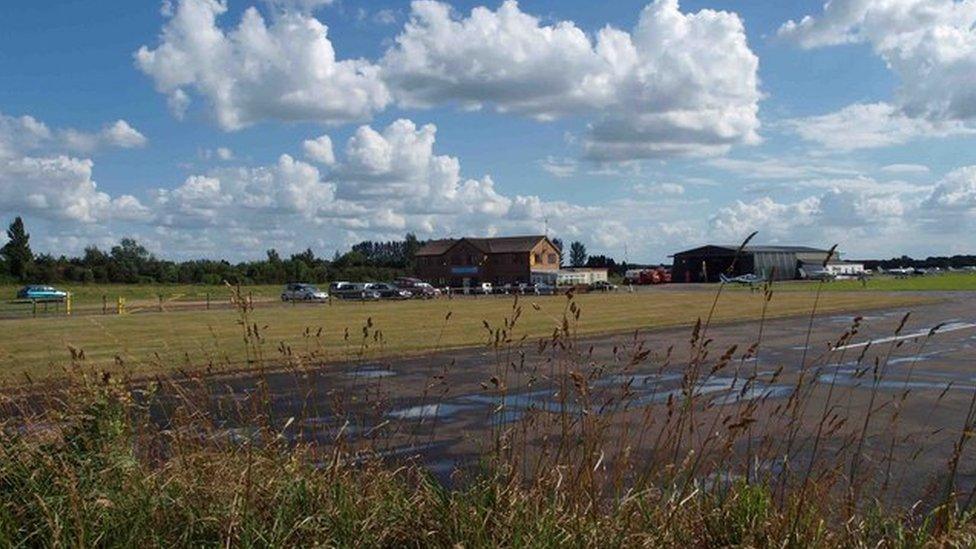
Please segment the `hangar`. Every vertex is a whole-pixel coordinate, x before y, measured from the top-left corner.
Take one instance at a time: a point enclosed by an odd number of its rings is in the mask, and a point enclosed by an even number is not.
[[[730,245],[707,245],[676,253],[673,256],[672,282],[718,282],[720,274],[735,276],[754,274],[776,280],[792,280],[798,278],[800,264],[823,264],[831,253],[827,250],[803,246],[747,246],[736,256],[740,246]],[[835,252],[834,260],[840,255]]]

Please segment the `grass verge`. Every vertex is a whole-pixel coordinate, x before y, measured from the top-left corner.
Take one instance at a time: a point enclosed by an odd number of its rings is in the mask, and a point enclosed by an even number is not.
[[[125,370],[132,375],[145,375],[205,365],[215,369],[238,369],[247,366],[245,351],[239,344],[243,328],[234,309],[153,314],[60,317],[0,321],[4,334],[0,344],[0,379],[23,380],[25,375],[35,379],[61,376],[74,353],[83,353],[89,362],[111,371]],[[501,318],[511,309],[511,298],[493,298],[367,303],[337,302],[333,305],[277,305],[253,309],[249,320],[269,349],[301,351],[321,362],[356,358],[359,349],[357,333],[368,320],[384,328],[373,352],[375,357],[407,355],[431,350],[479,345],[486,342],[485,318]],[[588,314],[573,328],[581,335],[689,325],[709,314],[714,301],[710,293],[669,291],[578,295],[575,300]],[[741,321],[802,314],[813,307],[814,292],[784,292],[767,304],[760,293],[725,292],[712,311],[713,322]],[[873,308],[915,305],[929,301],[924,297],[861,292],[823,295],[819,305],[819,312],[862,311]],[[543,337],[560,328],[566,304],[565,296],[522,298],[528,304],[520,320],[525,337]]]

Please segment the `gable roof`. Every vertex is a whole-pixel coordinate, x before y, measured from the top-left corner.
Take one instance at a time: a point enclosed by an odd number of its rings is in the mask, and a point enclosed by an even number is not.
[[[415,256],[438,256],[443,254],[457,242],[457,239],[447,238],[449,239],[440,239],[428,241],[415,252]]]
[[[547,238],[542,235],[532,235],[530,236],[520,236],[489,238],[467,238],[463,239],[485,253],[506,253],[529,252],[542,240]]]
[[[446,253],[457,244],[464,241],[486,254],[530,252],[542,239],[551,242],[545,235],[528,235],[526,236],[518,236],[487,238],[474,238],[466,237],[459,239],[443,239],[429,241],[416,252],[415,256],[439,256]]]

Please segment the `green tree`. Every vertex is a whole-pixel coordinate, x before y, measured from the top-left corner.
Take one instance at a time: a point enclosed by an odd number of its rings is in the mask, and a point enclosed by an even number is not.
[[[132,238],[122,238],[119,245],[113,247],[110,251],[112,274],[113,280],[129,283],[135,283],[140,281],[140,276],[146,276],[150,274],[147,267],[154,259],[147,249]]]
[[[7,229],[8,242],[0,249],[0,253],[5,259],[10,273],[13,277],[26,282],[30,274],[34,257],[29,244],[29,235],[26,231],[21,217],[17,216]]]
[[[573,241],[570,246],[570,262],[573,267],[581,267],[585,265],[587,260],[587,253],[585,245],[578,241]]]
[[[406,233],[404,241],[404,247],[403,251],[404,255],[404,265],[409,267],[413,263],[416,252],[420,249],[422,245],[414,233]]]

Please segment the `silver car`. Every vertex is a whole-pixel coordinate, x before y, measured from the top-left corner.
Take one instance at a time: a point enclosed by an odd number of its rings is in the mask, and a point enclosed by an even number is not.
[[[311,284],[296,283],[292,283],[286,285],[281,294],[282,301],[324,301],[328,299],[328,294]]]

